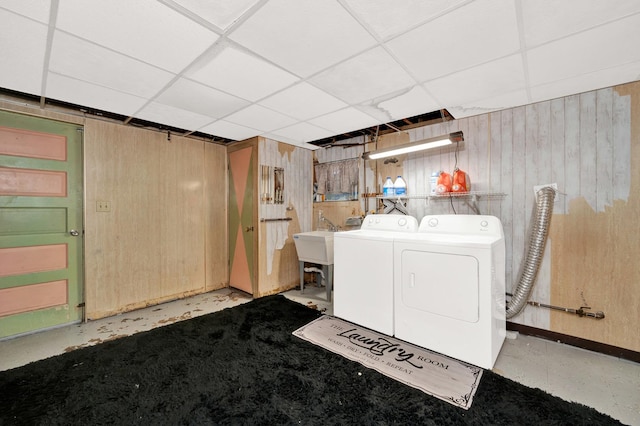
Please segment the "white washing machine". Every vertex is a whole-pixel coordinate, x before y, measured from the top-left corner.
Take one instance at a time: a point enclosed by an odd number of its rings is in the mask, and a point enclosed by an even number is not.
[[[394,273],[395,287],[394,308],[396,337],[417,345],[487,369],[492,369],[504,341],[505,335],[505,246],[502,225],[498,218],[492,216],[472,215],[437,215],[423,217],[417,234],[397,235],[395,240],[394,259],[396,268]]]
[[[418,222],[415,217],[403,215],[368,215],[364,220],[359,230],[334,233],[334,280],[333,311],[335,316],[388,335],[393,335],[394,325],[393,299],[394,295],[394,238],[399,234],[410,234],[418,231]]]

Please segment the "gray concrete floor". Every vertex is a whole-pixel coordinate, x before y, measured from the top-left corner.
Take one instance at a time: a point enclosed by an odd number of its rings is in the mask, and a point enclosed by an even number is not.
[[[629,425],[640,425],[640,364],[538,338],[510,333],[510,337],[505,341],[493,371],[530,387],[540,388],[560,398],[590,406]],[[0,341],[0,371],[17,367],[34,361],[172,323],[248,302],[252,299],[247,294],[229,289],[221,290],[86,323],[70,325]],[[331,303],[327,302],[325,288],[312,285],[305,286],[304,295],[297,289],[283,293],[290,299],[330,315],[333,313]]]

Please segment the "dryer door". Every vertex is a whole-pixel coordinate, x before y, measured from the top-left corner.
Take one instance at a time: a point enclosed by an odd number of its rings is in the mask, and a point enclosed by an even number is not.
[[[467,255],[406,249],[401,252],[401,302],[403,306],[421,311],[471,323],[479,321],[479,264],[477,258]]]

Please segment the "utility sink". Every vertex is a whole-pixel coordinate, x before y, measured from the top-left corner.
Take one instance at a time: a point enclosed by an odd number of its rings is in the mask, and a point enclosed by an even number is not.
[[[325,265],[332,265],[334,262],[334,232],[328,231],[317,231],[298,233],[293,235],[294,240],[299,260],[301,261]]]

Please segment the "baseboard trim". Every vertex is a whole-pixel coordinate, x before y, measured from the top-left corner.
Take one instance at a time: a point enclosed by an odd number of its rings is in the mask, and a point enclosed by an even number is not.
[[[523,334],[550,340],[604,354],[640,363],[640,352],[638,352],[610,345],[581,338],[567,335],[551,331],[528,326],[516,323],[508,322],[506,324],[507,330],[516,331]]]

